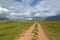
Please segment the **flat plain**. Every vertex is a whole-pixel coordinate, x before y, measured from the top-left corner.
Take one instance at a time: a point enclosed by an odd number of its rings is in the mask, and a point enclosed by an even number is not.
[[[29,21],[31,22],[27,21],[0,21],[0,40],[13,40],[25,31],[31,26],[34,22]]]
[[[38,36],[40,33],[39,33],[39,30],[43,30],[43,32],[42,31],[40,31],[41,32],[41,34],[45,34],[43,36],[46,35],[49,40],[60,40],[60,21],[0,21],[0,40],[18,40],[18,38],[21,38],[21,37],[27,37],[27,38],[30,38],[25,35],[22,34],[28,34],[29,36],[32,35],[31,37],[31,40],[38,40],[39,36]],[[42,26],[38,26],[38,24]],[[40,36],[42,39],[43,37],[41,37],[42,35]],[[30,30],[31,32],[28,31]],[[36,24],[34,24],[35,22]],[[28,34],[28,32],[30,33]],[[38,29],[40,29],[38,30]],[[38,23],[37,22],[38,22]],[[34,25],[33,24],[34,24]],[[34,26],[34,27],[33,27]],[[32,28],[31,27],[32,27]],[[39,28],[38,28],[39,27]],[[32,34],[33,34],[33,35]]]

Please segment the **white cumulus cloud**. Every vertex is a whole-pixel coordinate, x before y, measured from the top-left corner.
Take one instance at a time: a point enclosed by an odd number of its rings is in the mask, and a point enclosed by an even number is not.
[[[30,5],[34,0],[22,0],[22,2],[19,2],[14,0],[0,0],[0,17],[4,16],[3,17],[7,17],[11,19],[14,19],[15,18],[15,19],[18,19],[18,18],[25,19],[24,17],[27,17],[26,19],[32,20],[32,17],[36,17],[37,16],[37,17],[49,17],[49,16],[57,16],[57,15],[60,15],[59,9],[60,10],[60,0],[43,0],[43,1],[41,1],[40,3],[36,4],[36,6],[33,7]],[[28,18],[28,17],[30,17]]]

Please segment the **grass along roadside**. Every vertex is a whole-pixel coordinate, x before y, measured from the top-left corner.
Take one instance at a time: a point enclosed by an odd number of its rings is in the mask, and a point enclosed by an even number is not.
[[[40,21],[41,26],[42,24],[43,29],[47,35],[50,40],[60,40],[60,21]]]
[[[32,33],[32,40],[38,40],[38,29],[37,24],[36,24]]]
[[[25,31],[35,22],[30,22],[32,21],[28,22],[26,20],[26,22],[14,21],[15,22],[11,21],[6,22],[8,21],[4,22],[3,22],[1,26],[0,24],[0,40],[13,40]],[[1,21],[0,23],[1,25]],[[6,24],[5,25],[5,23],[6,23]]]

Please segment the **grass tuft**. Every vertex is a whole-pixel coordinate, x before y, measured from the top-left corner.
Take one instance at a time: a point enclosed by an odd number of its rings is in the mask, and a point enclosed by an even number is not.
[[[33,32],[33,36],[32,40],[38,40],[38,28],[36,23],[36,26],[35,26],[33,31],[32,34]]]

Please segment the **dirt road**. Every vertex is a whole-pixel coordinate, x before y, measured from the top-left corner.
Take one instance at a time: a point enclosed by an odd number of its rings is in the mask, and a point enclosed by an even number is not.
[[[33,24],[24,34],[25,35],[21,37],[17,40],[32,40],[32,33],[36,24],[37,24],[38,30],[38,39],[36,40],[49,40],[42,28],[42,26],[38,23],[40,22],[37,22]]]
[[[34,29],[34,27],[36,23],[35,23],[31,26],[32,27],[28,29],[24,34],[24,36],[17,40],[32,40],[32,32]]]
[[[38,23],[40,22],[37,22],[38,26],[38,35],[39,39],[37,40],[49,40],[42,28],[42,26]]]

